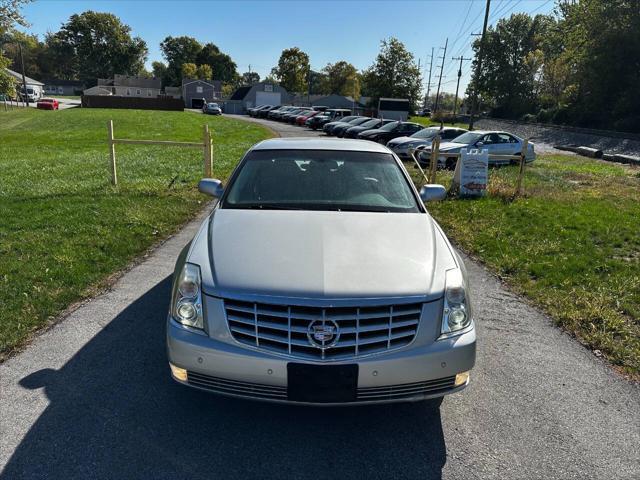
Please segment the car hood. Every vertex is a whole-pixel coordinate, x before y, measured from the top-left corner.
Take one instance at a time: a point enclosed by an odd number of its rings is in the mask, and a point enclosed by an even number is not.
[[[428,213],[405,213],[240,210],[236,209],[218,209],[212,217],[208,239],[212,286],[202,285],[206,293],[222,297],[257,296],[315,298],[370,298],[415,296],[426,297],[442,296],[443,276],[434,273],[455,264],[450,248]]]
[[[360,133],[364,136],[372,136],[381,133],[387,133],[383,130],[379,129],[370,129],[362,132]]]
[[[460,149],[468,147],[468,145],[467,144],[451,142],[445,142],[440,145],[439,149],[442,153],[442,151],[447,151],[460,150]]]

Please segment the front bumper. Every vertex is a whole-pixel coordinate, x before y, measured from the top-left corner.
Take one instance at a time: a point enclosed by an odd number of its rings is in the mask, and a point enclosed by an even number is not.
[[[439,340],[427,345],[412,347],[411,345],[396,351],[338,362],[315,362],[280,356],[213,339],[205,334],[195,333],[169,318],[167,325],[167,347],[169,363],[185,370],[188,377],[184,380],[174,379],[180,383],[196,388],[230,396],[286,403],[321,405],[351,405],[416,401],[443,396],[464,389],[467,383],[455,386],[455,378],[457,374],[471,370],[475,364],[476,336],[473,324],[466,332],[456,337]],[[355,399],[346,402],[299,402],[290,400],[288,392],[288,363],[358,365],[357,392]]]

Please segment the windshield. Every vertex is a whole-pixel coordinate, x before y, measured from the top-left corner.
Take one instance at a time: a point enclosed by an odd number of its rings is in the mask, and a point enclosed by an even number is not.
[[[208,106],[210,108],[218,108],[218,104],[216,103],[209,103]]]
[[[361,125],[369,121],[370,119],[366,117],[361,117],[363,118],[357,118],[351,121],[349,121],[349,124],[355,126]]]
[[[397,127],[399,123],[398,121],[394,121],[394,122],[389,123],[379,128],[383,131],[389,132],[393,130]]]
[[[483,135],[483,134],[471,132],[467,132],[451,140],[451,142],[464,144],[469,145],[474,143],[478,141]]]
[[[439,128],[435,128],[431,127],[433,128],[428,128],[420,130],[417,132],[411,135],[412,138],[425,139],[431,139],[435,137],[438,133],[440,130]]]
[[[367,121],[360,125],[362,127],[374,127],[378,125],[379,125],[380,121],[379,119],[371,119]]]
[[[352,151],[308,150],[265,150],[249,152],[228,188],[221,208],[250,209],[277,209],[343,211],[399,212],[420,212],[416,200],[406,178],[391,154]]]

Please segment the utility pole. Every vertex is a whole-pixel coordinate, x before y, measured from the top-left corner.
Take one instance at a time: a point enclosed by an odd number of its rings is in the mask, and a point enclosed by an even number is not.
[[[485,14],[481,39],[480,47],[477,58],[477,62],[475,76],[475,82],[473,90],[471,109],[469,123],[469,130],[473,130],[474,120],[474,116],[476,112],[477,106],[478,88],[479,76],[481,72],[482,63],[484,51],[486,33],[489,15],[491,0],[486,0]]]
[[[425,104],[424,106],[426,109],[429,98],[431,83],[432,70],[433,62],[434,51],[434,47],[432,47],[432,49],[430,59],[429,74],[427,88],[427,92],[425,98]]]
[[[457,76],[458,77],[457,82],[456,91],[454,101],[454,105],[453,116],[455,117],[457,109],[457,105],[459,88],[460,81],[462,74],[461,70],[462,68],[462,62],[465,61],[469,61],[473,59],[469,58],[465,58],[462,56],[458,57],[452,57],[452,60],[460,60],[460,64]]]
[[[444,51],[442,57],[438,57],[438,58],[442,58],[442,60],[439,78],[437,90],[436,100],[435,102],[434,113],[438,111],[439,100],[439,96],[441,84],[441,79],[442,81],[444,63],[446,56],[446,52],[448,44],[448,39],[447,37],[445,44]]]
[[[25,70],[24,63],[22,48],[21,44],[22,43],[18,42],[19,51],[21,62],[22,75],[23,87],[23,91],[22,93],[24,102],[26,98],[26,105],[28,108],[29,104],[29,99],[27,91],[27,87],[25,75],[24,70]]]

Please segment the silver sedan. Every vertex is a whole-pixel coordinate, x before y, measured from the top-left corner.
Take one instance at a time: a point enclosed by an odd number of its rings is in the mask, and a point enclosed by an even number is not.
[[[361,404],[425,400],[456,392],[467,386],[476,355],[476,334],[465,266],[422,203],[445,198],[444,186],[427,184],[418,193],[400,160],[385,146],[359,140],[293,138],[265,140],[249,150],[224,188],[219,180],[202,179],[198,188],[219,200],[176,263],[167,327],[167,349],[172,377],[181,384],[220,394],[271,401],[319,405]]]

